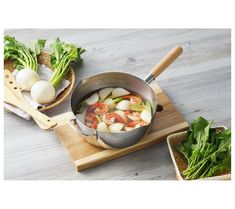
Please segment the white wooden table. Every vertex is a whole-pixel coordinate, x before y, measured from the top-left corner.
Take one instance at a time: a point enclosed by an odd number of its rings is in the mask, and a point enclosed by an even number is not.
[[[182,56],[178,61],[159,77],[158,82],[189,123],[200,114],[209,120],[216,119],[215,125],[222,124],[230,127],[231,119],[231,30],[183,30],[179,29],[163,30],[89,30],[85,29],[75,30],[21,29],[23,30],[6,30],[5,34],[12,35],[24,42],[39,38],[45,38],[50,42],[56,37],[68,42],[76,43],[87,50],[83,57],[84,61],[83,67],[76,71],[77,81],[93,74],[114,69],[131,73],[143,78],[147,75],[148,71],[172,48],[176,45],[180,45],[185,49]],[[63,147],[53,132],[42,131],[33,121],[27,121],[10,113],[4,113],[4,136],[5,179],[83,179],[175,179],[175,173],[165,141],[145,149],[81,172],[76,172]],[[69,110],[69,98],[64,103],[54,109],[47,112],[49,116],[54,116]]]

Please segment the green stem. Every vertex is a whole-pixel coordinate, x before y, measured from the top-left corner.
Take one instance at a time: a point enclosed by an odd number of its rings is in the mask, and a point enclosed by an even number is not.
[[[22,48],[27,58],[29,67],[30,68],[33,70],[35,70],[32,65],[31,58],[31,57],[27,50],[23,47]]]
[[[67,73],[69,69],[69,65],[72,59],[70,59],[66,64],[63,69],[65,70],[61,71],[61,73],[56,77],[55,78],[51,83],[54,87],[56,89],[61,83],[63,78]]]
[[[57,67],[56,65],[56,69],[55,67],[53,75],[50,79],[50,83],[53,83],[55,79],[59,76],[63,68],[64,61],[63,58]]]
[[[196,179],[199,173],[207,162],[208,161],[205,162],[198,168],[196,172],[192,172],[192,171],[187,175],[187,179]]]
[[[198,168],[196,167],[203,163],[207,160],[214,154],[218,152],[226,146],[228,144],[224,144],[221,148],[213,152],[205,158],[197,163],[197,164],[191,167],[189,168],[191,169],[193,169]],[[188,168],[184,171],[187,172],[186,170],[188,169]]]
[[[204,177],[210,169],[213,163],[214,162],[211,162],[207,169],[205,171],[200,177],[200,178],[204,178]]]
[[[23,49],[23,47],[21,47],[21,50],[17,49],[19,50],[15,50],[20,54],[22,54],[25,59],[25,62],[23,63],[27,63],[23,66],[28,67],[30,67],[30,65],[28,57]],[[16,58],[19,59],[21,58]]]

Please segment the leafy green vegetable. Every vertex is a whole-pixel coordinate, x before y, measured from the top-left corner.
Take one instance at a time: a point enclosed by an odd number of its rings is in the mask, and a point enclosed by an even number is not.
[[[102,120],[100,116],[96,115],[96,116],[98,123],[102,122]]]
[[[86,51],[85,50],[81,48],[77,48],[74,44],[68,44],[59,40],[59,38],[57,38],[50,46],[52,51],[51,56],[51,63],[54,69],[54,72],[50,80],[50,83],[56,88],[60,85],[63,79],[69,70],[69,65],[70,65],[72,61],[76,61],[78,63],[82,62],[82,58],[79,56]]]
[[[178,151],[184,155],[188,162],[188,168],[181,173],[187,179],[195,179],[209,177],[216,175],[223,172],[231,170],[231,129],[224,130],[218,133],[215,128],[211,128],[212,122],[209,123],[206,119],[200,117],[192,122],[191,127],[191,131],[188,132],[186,139],[179,144],[174,146]]]
[[[18,41],[13,37],[6,35],[4,38],[4,59],[8,59],[9,58],[14,60],[15,62],[15,68],[19,70],[25,68],[29,68],[35,71],[39,70],[38,69],[38,66],[37,57],[43,49],[45,45],[46,41],[42,39],[36,40],[31,43],[31,47],[28,47],[22,43]]]
[[[123,98],[122,97],[118,97],[112,100],[114,101],[112,102],[117,103],[123,100]]]
[[[130,106],[130,110],[134,111],[138,111],[143,112],[141,111],[145,110],[145,106],[143,105],[139,105],[133,104],[131,105]]]
[[[144,105],[144,103],[140,104],[137,105],[133,104],[130,106],[130,110],[134,111],[138,111],[142,112],[144,110],[150,111],[151,113],[151,106],[149,101],[147,99]]]
[[[149,101],[147,100],[146,99],[145,108],[145,109],[151,112],[151,106]]]
[[[31,42],[31,44],[30,49],[32,50],[35,60],[37,60],[37,56],[40,54],[44,47],[46,42],[46,40],[40,39],[36,40],[35,40]]]

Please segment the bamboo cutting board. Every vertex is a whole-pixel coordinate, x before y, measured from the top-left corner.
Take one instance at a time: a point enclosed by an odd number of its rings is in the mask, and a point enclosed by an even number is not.
[[[107,150],[93,146],[80,137],[78,133],[70,127],[67,123],[68,120],[74,117],[72,113],[70,112],[54,117],[58,122],[59,120],[59,125],[54,129],[56,134],[59,138],[61,142],[64,146],[75,166],[78,172],[80,171],[100,164],[138,150],[159,142],[165,139],[168,135],[179,131],[186,130],[189,126],[185,120],[177,110],[173,104],[163,91],[157,84],[152,85],[152,87],[156,93],[158,100],[159,104],[163,105],[163,112],[157,112],[155,115],[152,126],[148,134],[136,144],[130,147],[119,149],[111,150]]]

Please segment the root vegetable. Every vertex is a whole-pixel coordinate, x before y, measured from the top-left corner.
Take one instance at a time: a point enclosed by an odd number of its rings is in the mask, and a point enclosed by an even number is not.
[[[125,131],[130,131],[135,129],[131,127],[124,127]]]
[[[140,117],[142,120],[148,123],[150,123],[152,118],[151,113],[150,111],[146,110],[145,110],[141,112]]]
[[[108,129],[109,129],[110,132],[119,132],[123,129],[124,125],[123,123],[114,123],[110,125]]]
[[[112,98],[108,98],[104,100],[104,103],[108,105],[110,109],[113,109],[115,106],[115,104]]]
[[[33,71],[32,69],[27,68],[20,70],[16,75],[16,81],[18,85],[19,85],[22,90],[26,91],[30,91],[33,85],[39,80],[39,76],[37,72]]]
[[[124,111],[120,110],[116,110],[116,111],[113,112],[117,114],[125,121],[126,123],[128,119]]]
[[[99,98],[98,94],[96,93],[94,94],[85,100],[85,103],[89,105],[92,105],[98,102]]]
[[[105,88],[103,89],[102,89],[98,92],[100,99],[101,102],[105,100],[103,99],[107,99],[105,98],[108,97],[111,93],[113,90],[113,88]]]
[[[31,95],[33,99],[37,102],[41,104],[46,104],[52,102],[55,97],[55,90],[53,86],[47,81],[44,81],[43,80],[36,82],[32,87],[31,91]]]
[[[99,122],[101,123],[98,123],[97,127],[97,131],[106,132],[108,132],[109,131],[106,124],[103,122]]]
[[[130,101],[126,100],[123,100],[116,105],[116,109],[121,110],[129,110],[130,109],[130,105],[131,105]]]
[[[114,98],[126,95],[130,94],[131,93],[123,88],[115,88],[114,90],[113,88],[112,95],[113,99]]]

